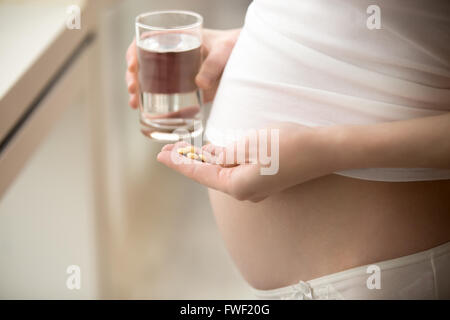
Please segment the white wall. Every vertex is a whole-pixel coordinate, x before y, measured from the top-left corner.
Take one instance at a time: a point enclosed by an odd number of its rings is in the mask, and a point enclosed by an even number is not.
[[[185,178],[156,162],[155,157],[162,146],[145,138],[139,131],[137,112],[127,106],[128,99],[124,80],[126,48],[134,35],[134,17],[141,12],[159,9],[188,9],[201,13],[205,19],[205,26],[211,28],[232,28],[242,26],[248,0],[152,0],[110,1],[100,20],[100,31],[97,38],[100,46],[100,73],[103,101],[98,107],[103,116],[97,127],[104,128],[104,138],[96,148],[105,151],[103,167],[93,167],[88,126],[93,113],[88,110],[87,94],[82,94],[67,110],[0,202],[0,298],[157,298],[161,299],[172,298],[253,298],[247,286],[241,278],[227,254],[215,224],[205,188]],[[82,290],[74,291],[66,289],[66,267],[72,264],[80,265],[82,272]],[[105,212],[98,212],[98,199],[92,198],[95,192],[94,175],[96,170],[104,170]],[[105,232],[99,237],[99,229]]]
[[[96,244],[95,211],[93,193],[91,158],[89,147],[88,109],[82,94],[78,100],[68,107],[58,122],[0,201],[0,299],[86,299],[98,297],[97,250]],[[69,265],[78,265],[81,269],[81,290],[69,290],[66,285],[66,281],[69,276],[65,271]]]

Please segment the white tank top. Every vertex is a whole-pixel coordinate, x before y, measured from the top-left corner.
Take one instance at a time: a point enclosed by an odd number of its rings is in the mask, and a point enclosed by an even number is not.
[[[344,124],[368,124],[437,115],[450,111],[450,0],[379,0],[375,3],[380,7],[380,29],[372,29],[367,26],[377,22],[375,12],[367,9],[374,2],[365,0],[255,0],[249,7],[243,29],[224,71],[208,122],[205,134],[208,141],[223,146],[231,141],[227,133],[233,130],[258,129],[277,121],[287,121],[309,126],[324,126]],[[369,168],[336,172],[343,175],[362,179],[385,181],[404,181],[450,179],[450,171],[425,168]]]

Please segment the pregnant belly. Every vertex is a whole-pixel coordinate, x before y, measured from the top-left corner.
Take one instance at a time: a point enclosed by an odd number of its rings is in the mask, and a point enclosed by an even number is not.
[[[361,180],[335,175],[330,175],[294,187],[272,196],[259,203],[242,202],[214,190],[209,190],[211,203],[218,225],[231,256],[245,279],[256,289],[271,289],[293,284],[301,280],[308,280],[350,268],[407,255],[436,246],[450,240],[450,180],[440,181],[397,183],[380,182]]]

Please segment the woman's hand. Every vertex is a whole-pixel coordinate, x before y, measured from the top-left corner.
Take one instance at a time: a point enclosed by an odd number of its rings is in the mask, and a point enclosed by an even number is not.
[[[327,146],[327,138],[322,134],[320,129],[311,128],[291,123],[279,123],[259,132],[266,135],[267,142],[261,137],[265,135],[248,135],[238,142],[226,147],[207,145],[197,152],[202,152],[206,158],[206,162],[191,160],[178,153],[178,149],[188,145],[183,142],[167,145],[163,147],[157,158],[162,163],[188,177],[206,186],[226,193],[239,200],[261,201],[270,195],[306,181],[331,173],[338,169],[337,162],[333,161],[332,149]],[[270,163],[263,160],[264,156],[270,159]],[[256,143],[252,137],[258,136]]]
[[[202,55],[204,59],[199,72],[195,79],[198,87],[203,90],[204,98],[205,102],[212,101],[218,86],[220,78],[233,48],[239,36],[240,29],[226,30],[221,30],[203,29],[203,34]],[[137,74],[138,70],[138,64],[136,46],[136,42],[134,39],[126,52],[127,69],[125,78],[130,96],[129,101],[129,105],[135,110],[138,106],[138,95],[139,87]]]
[[[240,33],[241,29],[221,30],[203,29],[203,36],[202,55],[204,59],[199,72],[196,78],[196,83],[199,88],[203,90],[205,103],[213,100],[221,77],[223,71]]]

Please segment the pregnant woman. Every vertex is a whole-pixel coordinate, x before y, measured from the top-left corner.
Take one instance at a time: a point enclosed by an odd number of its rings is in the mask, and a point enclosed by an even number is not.
[[[261,175],[259,163],[238,163],[232,166],[199,162],[183,163],[176,161],[178,144],[164,146],[157,160],[208,187],[213,211],[229,252],[244,277],[262,299],[450,299],[450,65],[450,2],[446,0],[378,0],[379,15],[369,7],[372,1],[350,0],[333,1],[323,0],[255,0],[249,7],[243,29],[226,31],[204,30],[204,48],[206,58],[196,79],[197,83],[214,102],[206,130],[207,150],[217,157],[232,147],[224,138],[224,132],[235,129],[279,129],[279,170],[273,175]],[[133,43],[127,53],[128,68],[127,79],[131,106],[137,108],[137,60]]]

